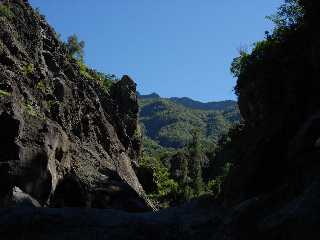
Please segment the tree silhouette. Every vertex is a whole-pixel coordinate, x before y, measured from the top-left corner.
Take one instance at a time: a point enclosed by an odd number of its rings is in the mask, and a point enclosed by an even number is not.
[[[191,159],[190,166],[190,177],[192,181],[191,184],[192,189],[194,190],[194,194],[197,196],[202,192],[203,188],[203,182],[202,175],[201,162],[202,156],[200,140],[200,134],[199,130],[192,130],[191,135],[192,133],[192,139],[191,143],[189,147],[190,155],[190,161]]]
[[[67,41],[66,46],[68,50],[70,55],[77,60],[83,62],[84,54],[84,50],[83,50],[85,46],[85,42],[83,41],[79,41],[77,36],[78,35],[74,34],[70,36],[69,36]]]

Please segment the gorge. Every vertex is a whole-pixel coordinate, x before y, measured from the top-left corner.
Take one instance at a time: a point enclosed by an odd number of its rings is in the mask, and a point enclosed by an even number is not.
[[[232,111],[218,113],[230,120],[226,143],[217,147],[217,159],[226,159],[230,166],[217,195],[207,192],[179,205],[160,210],[147,192],[138,172],[143,154],[143,131],[139,131],[139,98],[134,81],[126,75],[117,81],[87,67],[81,61],[72,57],[66,44],[61,41],[54,30],[38,12],[34,10],[27,0],[4,0],[0,4],[0,239],[26,239],[192,239],[241,240],[247,239],[276,240],[319,239],[320,211],[319,145],[320,131],[319,120],[320,32],[318,27],[320,4],[317,0],[289,0],[279,9],[277,25],[273,33],[266,33],[266,38],[255,45],[251,52],[243,52],[234,60],[231,69],[237,79],[235,90],[238,97],[238,107],[233,104]],[[171,99],[169,103],[153,95],[151,104],[156,104],[159,108],[180,104],[183,113],[189,111],[193,118],[201,114],[185,99]],[[158,132],[151,136],[165,147],[182,148],[186,142],[166,140]],[[141,122],[147,125],[150,115],[140,115]],[[214,138],[219,142],[219,133]]]

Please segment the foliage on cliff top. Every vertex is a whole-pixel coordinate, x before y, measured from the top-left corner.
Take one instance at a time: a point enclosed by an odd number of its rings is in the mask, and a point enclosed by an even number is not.
[[[270,69],[272,69],[271,65],[278,65],[280,64],[274,61],[274,56],[280,52],[281,44],[286,38],[303,24],[303,19],[305,12],[300,0],[285,0],[283,4],[279,7],[277,12],[271,16],[267,16],[267,19],[271,20],[275,25],[272,35],[267,30],[265,33],[265,39],[257,42],[253,44],[253,48],[251,52],[240,50],[238,57],[234,58],[230,68],[231,72],[238,80],[235,89],[235,94],[240,95],[240,88],[245,85],[247,81],[250,77],[248,75],[259,68],[263,68],[268,64]]]
[[[85,64],[84,59],[84,52],[85,42],[79,40],[76,34],[74,34],[69,37],[67,41],[64,45],[69,53],[70,57],[76,60],[77,63],[79,67],[80,74],[85,78],[90,80],[94,80],[102,87],[104,91],[108,91],[113,83],[118,80],[115,75],[111,74],[106,74],[90,68]]]

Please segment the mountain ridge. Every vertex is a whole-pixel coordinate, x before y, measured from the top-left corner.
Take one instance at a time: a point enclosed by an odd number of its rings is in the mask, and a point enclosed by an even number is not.
[[[232,100],[210,101],[206,102],[195,100],[189,97],[171,97],[165,98],[167,97],[162,97],[158,94],[155,92],[153,92],[149,94],[142,94],[138,93],[138,98],[141,99],[167,99],[177,103],[181,104],[186,107],[193,108],[191,109],[210,110],[219,110],[223,109],[227,107],[232,107],[235,105],[237,105],[237,101],[233,100]]]

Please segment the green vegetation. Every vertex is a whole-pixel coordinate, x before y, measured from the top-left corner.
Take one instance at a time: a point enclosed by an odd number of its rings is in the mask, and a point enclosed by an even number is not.
[[[41,120],[45,120],[45,115],[38,110],[31,101],[27,101],[27,102],[23,104],[24,112],[28,115],[32,117],[37,118]]]
[[[93,80],[97,81],[104,90],[107,91],[109,90],[114,82],[118,80],[115,75],[111,74],[108,74],[102,73],[98,71],[91,69],[87,69],[87,71]]]
[[[266,38],[253,44],[253,48],[251,53],[241,50],[239,56],[235,58],[232,63],[230,68],[231,72],[238,80],[237,85],[235,89],[236,94],[239,95],[239,89],[246,84],[244,82],[250,78],[249,73],[254,72],[259,69],[261,69],[261,72],[265,72],[265,65],[269,65],[269,68],[272,69],[272,65],[277,66],[281,61],[275,62],[277,61],[270,62],[270,59],[281,51],[279,49],[283,40],[286,39],[289,34],[297,29],[297,27],[301,24],[304,14],[304,10],[301,5],[299,0],[285,0],[285,3],[281,5],[276,14],[267,17],[267,19],[271,20],[275,25],[272,35],[266,30]],[[287,61],[284,58],[283,61]]]
[[[281,5],[278,10],[277,13],[270,16],[267,16],[267,19],[271,20],[275,25],[275,31],[279,31],[296,26],[300,23],[301,23],[304,15],[304,11],[303,7],[299,4],[299,0],[285,0],[284,4]]]
[[[42,80],[40,80],[36,85],[36,89],[40,90],[42,93],[46,93],[46,91],[47,91],[45,82]]]
[[[175,199],[177,194],[178,184],[171,178],[168,170],[159,159],[147,156],[143,156],[141,159],[140,164],[138,171],[138,175],[140,176],[140,180],[144,180],[144,187],[150,198],[160,207],[166,207],[170,206],[171,201]]]
[[[238,153],[234,144],[231,140],[234,136],[238,135],[241,130],[241,125],[236,125],[227,133],[222,135],[216,144],[211,145],[211,148],[201,142],[200,132],[197,128],[191,131],[192,138],[187,146],[178,150],[174,149],[167,149],[154,144],[152,140],[148,139],[148,150],[144,149],[144,153],[137,171],[138,175],[140,181],[151,198],[161,207],[165,207],[179,205],[184,203],[203,194],[208,193],[218,197],[221,192],[222,186],[232,167],[234,159],[236,159]],[[153,145],[156,150],[151,150],[149,145]],[[148,171],[153,172],[148,175],[154,177],[146,177]],[[156,179],[155,176],[161,176]]]
[[[48,100],[50,101],[46,101],[46,105],[49,111],[51,111],[54,109],[52,108],[59,107],[59,103],[60,105],[59,101],[53,100]]]
[[[84,58],[84,52],[85,42],[83,41],[79,41],[77,35],[74,34],[70,36],[69,37],[67,41],[66,46],[69,52],[70,56],[77,60],[81,62],[83,62]]]
[[[45,20],[45,15],[41,14],[41,12],[39,8],[37,7],[33,10],[35,10],[35,12],[40,18]]]
[[[133,137],[133,138],[138,139],[140,139],[142,136],[141,128],[139,124],[138,123],[137,127],[134,132]]]
[[[3,16],[9,19],[14,17],[14,15],[9,6],[3,3],[0,3],[0,16]]]
[[[73,34],[75,35],[70,36],[65,44],[65,46],[69,53],[71,58],[75,59],[78,65],[80,73],[83,77],[90,80],[94,80],[101,86],[103,90],[107,92],[110,88],[114,81],[118,81],[115,75],[102,73],[93,69],[91,69],[85,64],[84,59],[84,52],[85,42],[83,41],[79,41],[77,35]]]
[[[31,75],[33,74],[35,70],[34,65],[29,63],[29,64],[24,65],[22,70],[24,75],[26,76]]]
[[[222,151],[218,145],[224,143],[225,136],[231,128],[239,122],[240,116],[236,103],[229,102],[215,103],[208,105],[185,98],[179,99],[176,98],[166,99],[159,97],[156,93],[151,95],[139,96],[140,114],[140,123],[143,134],[143,155],[138,172],[139,179],[147,192],[156,203],[161,207],[175,206],[181,204],[205,193],[210,193],[218,196],[220,193],[221,186],[230,168],[232,159],[227,158],[222,165],[217,166],[210,163],[216,163],[216,157],[222,158],[218,151]],[[155,179],[146,178],[146,158],[150,167],[151,164],[155,172],[161,173],[161,184],[157,184]],[[211,167],[216,167],[217,169],[214,174],[210,174]],[[150,192],[150,183],[154,186]],[[171,186],[166,190],[162,187]]]
[[[234,77],[239,77],[239,76],[244,69],[247,63],[248,63],[249,55],[246,51],[242,50],[240,50],[240,56],[236,57],[231,64],[231,66],[230,70]]]
[[[212,194],[217,197],[221,195],[223,185],[227,176],[228,176],[232,165],[231,163],[226,163],[226,164],[223,169],[223,173],[208,181],[206,188],[206,191]]]
[[[177,149],[186,146],[191,141],[192,137],[190,130],[196,128],[200,130],[201,142],[211,145],[212,143],[217,142],[220,136],[228,131],[231,126],[239,121],[240,118],[238,109],[235,102],[232,107],[228,106],[226,109],[210,110],[204,110],[187,107],[182,104],[170,99],[166,99],[157,97],[147,98],[140,96],[139,100],[140,110],[140,122],[145,138],[146,146],[150,146],[150,140],[164,148],[173,148]]]
[[[168,154],[173,153],[177,150],[172,148],[167,148],[163,147],[158,143],[150,138],[144,135],[143,136],[143,151],[145,155],[152,156],[158,156],[162,154]]]
[[[190,161],[190,177],[192,180],[191,185],[191,187],[194,191],[194,195],[198,197],[203,190],[203,188],[202,169],[201,168],[202,156],[200,139],[199,132],[198,130],[193,130],[192,133],[192,140],[189,147]],[[185,167],[186,163],[183,163],[183,169],[185,169]]]
[[[10,96],[12,95],[8,92],[0,89],[0,97],[3,97]]]
[[[89,74],[89,70],[86,65],[85,65],[83,61],[78,60],[77,62],[79,67],[80,74],[85,78],[93,80],[93,77]]]
[[[34,108],[31,102],[29,100],[26,104],[25,102],[24,108],[25,106],[25,110],[27,114],[34,117],[38,117],[39,115],[39,114]]]

